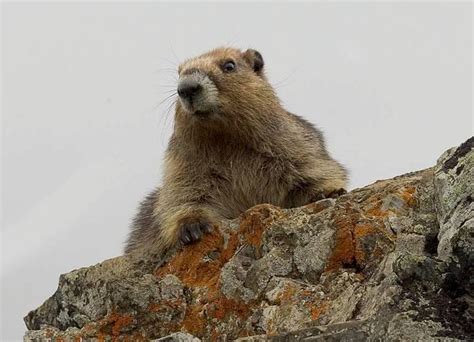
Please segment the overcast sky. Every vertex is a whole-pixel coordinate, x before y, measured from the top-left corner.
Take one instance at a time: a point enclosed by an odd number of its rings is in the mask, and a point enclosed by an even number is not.
[[[54,292],[60,274],[119,255],[138,202],[160,181],[162,158],[172,127],[173,111],[168,109],[172,102],[164,100],[175,87],[176,69],[179,62],[218,46],[227,45],[260,50],[265,60],[267,75],[287,109],[308,119],[324,130],[331,153],[351,171],[351,188],[407,172],[432,166],[443,151],[463,141],[473,133],[472,102],[472,5],[446,3],[370,3],[240,4],[88,3],[38,4],[2,3],[2,35],[2,301],[1,340],[19,340],[24,332],[22,317]]]

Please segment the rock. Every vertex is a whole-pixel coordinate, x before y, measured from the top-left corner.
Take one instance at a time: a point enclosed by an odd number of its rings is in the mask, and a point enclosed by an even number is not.
[[[257,341],[340,340],[474,340],[473,314],[474,214],[474,138],[444,153],[433,168],[407,174],[354,190],[336,199],[327,199],[298,208],[284,210],[267,204],[259,205],[242,214],[239,219],[223,222],[198,243],[169,251],[164,256],[134,255],[111,259],[97,265],[73,271],[60,277],[58,289],[45,303],[24,318],[28,328],[24,341],[54,340],[118,340],[195,341],[222,340]]]

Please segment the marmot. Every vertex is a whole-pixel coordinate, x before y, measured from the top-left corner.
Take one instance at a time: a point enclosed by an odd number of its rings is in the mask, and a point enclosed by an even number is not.
[[[174,129],[166,151],[164,173],[161,187],[149,194],[141,204],[126,245],[125,253],[143,249],[159,253],[181,241],[184,245],[197,240],[221,219],[232,219],[256,204],[268,203],[285,208],[301,206],[321,198],[344,192],[347,180],[347,173],[343,166],[329,156],[321,132],[304,119],[285,110],[264,74],[264,63],[261,53],[252,49],[242,51],[232,48],[219,48],[186,61],[178,69],[179,78],[177,90],[180,99],[176,101]]]

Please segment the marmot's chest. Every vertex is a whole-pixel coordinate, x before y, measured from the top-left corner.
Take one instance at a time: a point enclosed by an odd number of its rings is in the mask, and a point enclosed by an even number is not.
[[[277,180],[281,183],[292,167],[290,162],[281,158],[263,155],[255,152],[244,151],[235,153],[224,155],[208,164],[210,167],[211,173],[215,173],[225,178],[228,182],[237,185],[253,184],[257,185],[262,184],[262,181],[269,180]]]
[[[238,153],[220,161],[218,165],[210,165],[209,171],[209,175],[211,179],[211,188],[212,196],[222,207],[224,217],[235,217],[242,212],[257,204],[268,203],[281,206],[285,199],[291,186],[291,180],[294,172],[290,163],[284,160],[260,155],[256,154],[238,154]]]

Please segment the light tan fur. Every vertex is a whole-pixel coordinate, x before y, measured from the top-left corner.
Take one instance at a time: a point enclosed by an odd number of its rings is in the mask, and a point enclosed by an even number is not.
[[[126,252],[143,249],[159,253],[177,243],[185,227],[209,227],[223,219],[231,219],[258,203],[269,203],[286,208],[300,206],[334,193],[346,187],[347,174],[344,168],[329,156],[321,133],[305,120],[286,111],[258,65],[262,55],[253,50],[241,51],[231,48],[220,48],[184,62],[179,68],[180,79],[189,71],[197,70],[210,78],[217,88],[218,106],[204,116],[190,112],[180,101],[176,102],[175,122],[174,131],[166,151],[164,174],[161,188],[150,194],[143,203],[135,220],[126,248]],[[223,72],[221,66],[227,60],[235,61],[236,71],[229,73]]]

